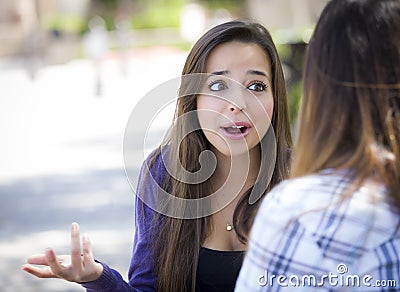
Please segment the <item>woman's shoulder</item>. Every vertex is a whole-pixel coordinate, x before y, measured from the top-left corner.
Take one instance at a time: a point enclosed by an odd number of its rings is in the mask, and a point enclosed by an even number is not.
[[[165,162],[165,158],[168,157],[168,148],[166,147],[162,148],[161,146],[151,152],[150,153],[145,159],[142,164],[140,177],[141,175],[142,179],[144,178],[148,178],[146,177],[150,174],[152,178],[153,178],[159,183],[161,183],[165,178],[167,170],[166,171]]]
[[[400,222],[399,215],[393,207],[388,198],[384,185],[369,178],[360,185],[355,185],[348,171],[341,171],[325,170],[318,173],[288,180],[282,183],[272,190],[263,203],[261,212],[268,216],[275,214],[284,220],[296,222],[303,228],[316,236],[326,237],[329,232],[333,232],[341,238],[338,234],[343,235],[351,241],[356,242],[363,242],[364,247],[369,248],[376,247],[394,236],[393,232],[398,229]],[[366,234],[374,234],[366,239]]]
[[[345,171],[338,172],[328,169],[321,172],[300,177],[293,178],[285,180],[273,188],[267,196],[271,199],[277,200],[280,204],[284,205],[293,206],[294,204],[298,206],[298,208],[304,205],[304,207],[310,207],[308,204],[310,200],[315,205],[325,204],[331,201],[333,195],[342,191],[349,185],[350,181],[349,177]]]
[[[136,202],[137,206],[141,206],[145,205],[145,210],[148,210],[149,214],[155,211],[157,212],[162,209],[163,204],[169,196],[165,188],[165,184],[168,172],[165,165],[165,161],[169,154],[167,149],[160,147],[151,152],[146,158],[142,164],[139,176],[138,183],[135,194],[136,194]]]

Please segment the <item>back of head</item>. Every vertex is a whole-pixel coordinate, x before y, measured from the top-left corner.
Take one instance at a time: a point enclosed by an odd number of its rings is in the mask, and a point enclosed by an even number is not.
[[[374,176],[383,181],[393,193],[400,188],[400,71],[400,0],[333,0],[328,3],[321,15],[309,44],[304,69],[304,81],[303,102],[299,120],[299,131],[293,173],[296,176],[317,172],[326,168],[349,169],[356,180],[361,181],[368,177]]]

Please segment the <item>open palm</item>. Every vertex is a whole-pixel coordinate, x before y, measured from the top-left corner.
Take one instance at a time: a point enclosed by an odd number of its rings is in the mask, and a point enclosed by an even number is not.
[[[58,256],[55,253],[53,249],[49,248],[46,250],[45,254],[33,255],[29,257],[26,264],[22,266],[23,270],[39,278],[60,278],[69,281],[79,283],[94,281],[100,277],[103,271],[103,266],[99,263],[95,261],[93,255],[89,238],[85,235],[82,236],[82,251],[81,253],[79,225],[76,223],[71,224],[71,254]]]

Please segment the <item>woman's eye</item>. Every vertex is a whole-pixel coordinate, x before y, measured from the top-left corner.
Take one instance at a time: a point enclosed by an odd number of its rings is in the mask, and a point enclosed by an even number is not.
[[[224,90],[228,88],[226,84],[222,81],[215,81],[213,82],[208,86],[211,91],[219,91]]]
[[[247,87],[247,88],[253,91],[258,92],[264,91],[266,89],[266,85],[264,83],[260,82],[255,82],[251,84]]]

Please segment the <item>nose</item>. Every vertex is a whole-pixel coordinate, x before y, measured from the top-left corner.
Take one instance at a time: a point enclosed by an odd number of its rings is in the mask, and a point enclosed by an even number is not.
[[[240,112],[244,110],[244,107],[238,105],[233,103],[229,103],[229,111],[232,112]]]
[[[233,95],[228,102],[228,107],[230,112],[240,112],[246,109],[247,107],[246,99],[243,92],[240,90],[235,91],[237,92],[233,92]]]

